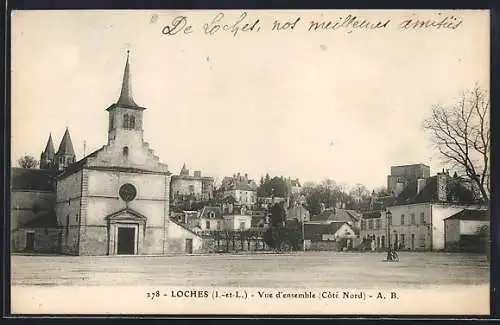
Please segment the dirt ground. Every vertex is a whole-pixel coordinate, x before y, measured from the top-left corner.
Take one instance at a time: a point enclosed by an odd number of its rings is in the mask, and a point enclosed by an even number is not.
[[[409,252],[400,252],[400,263],[384,263],[386,253],[301,252],[292,254],[228,255],[168,256],[156,257],[149,256],[107,257],[69,256],[11,256],[11,285],[149,285],[202,286],[261,287],[281,287],[296,288],[319,287],[379,288],[388,287],[424,287],[432,285],[466,285],[489,284],[490,268],[485,255],[450,253]]]

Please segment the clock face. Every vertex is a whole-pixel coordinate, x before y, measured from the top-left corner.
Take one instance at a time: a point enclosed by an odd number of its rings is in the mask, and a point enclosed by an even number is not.
[[[119,190],[119,194],[122,199],[127,202],[129,202],[133,200],[136,196],[137,192],[135,187],[131,184],[127,184],[129,183],[122,185]]]

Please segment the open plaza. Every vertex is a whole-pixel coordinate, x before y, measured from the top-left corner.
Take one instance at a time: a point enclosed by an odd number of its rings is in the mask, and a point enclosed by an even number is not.
[[[217,287],[310,288],[314,287],[331,288],[421,288],[437,285],[489,285],[490,273],[489,263],[485,255],[461,253],[400,252],[400,261],[395,263],[384,262],[386,254],[380,253],[301,252],[287,254],[260,254],[157,256],[107,256],[103,257],[87,256],[33,256],[13,255],[11,259],[11,285],[63,286],[134,285]]]

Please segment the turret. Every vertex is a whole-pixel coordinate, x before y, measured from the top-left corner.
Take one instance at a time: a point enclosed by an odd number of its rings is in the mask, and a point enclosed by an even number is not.
[[[50,169],[55,167],[55,151],[53,141],[50,133],[49,136],[45,149],[41,154],[40,159],[40,169]]]
[[[57,170],[61,171],[68,167],[71,164],[75,162],[76,158],[68,128],[67,127],[63,137],[58,150],[55,156],[55,165]]]

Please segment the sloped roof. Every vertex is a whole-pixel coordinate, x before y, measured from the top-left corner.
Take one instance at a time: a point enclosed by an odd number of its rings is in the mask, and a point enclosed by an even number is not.
[[[326,210],[322,212],[319,214],[311,216],[311,221],[325,221],[346,222],[354,222],[358,221],[358,217],[356,217],[356,212],[353,210],[339,209],[335,208],[337,209]]]
[[[310,240],[317,241],[322,240],[322,235],[327,234],[334,234],[346,223],[342,222],[320,223],[307,223],[307,221],[304,225],[304,236],[306,240]]]
[[[55,171],[48,169],[42,169],[20,168],[14,167],[16,168],[12,168],[11,175],[11,186],[12,190],[52,191],[55,191],[55,179],[56,175]]]
[[[62,139],[58,150],[56,155],[68,155],[75,156],[75,154],[70,134],[68,128],[66,128],[65,132]]]
[[[210,206],[204,206],[202,210],[200,216],[200,218],[204,218],[207,219],[211,218],[211,213],[213,213],[215,219],[221,219],[222,217],[222,211],[220,207]]]
[[[478,221],[489,221],[490,219],[490,214],[488,210],[481,210],[465,209],[445,219],[446,220],[459,220]]]
[[[411,204],[415,203],[438,202],[438,176],[437,175],[426,178],[426,184],[419,194],[417,191],[417,180],[410,181],[397,198],[395,204]],[[453,200],[464,203],[470,203],[478,201],[474,193],[463,184],[467,181],[461,177],[455,178],[448,176],[450,175],[445,175],[446,179],[446,183],[447,193],[446,192],[447,201],[453,201]]]
[[[234,184],[232,189],[236,190],[251,191],[255,191],[255,189],[249,184],[247,184],[242,182],[238,182]]]
[[[44,155],[45,155],[48,157],[54,157],[55,153],[55,149],[52,138],[51,134],[49,134],[49,137],[47,142],[46,147],[44,151]]]

